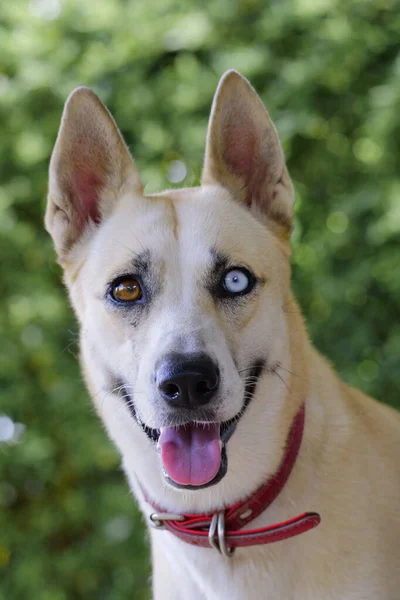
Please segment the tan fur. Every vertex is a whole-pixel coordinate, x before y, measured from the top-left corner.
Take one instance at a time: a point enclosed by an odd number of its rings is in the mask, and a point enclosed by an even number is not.
[[[306,402],[306,422],[303,442],[292,474],[276,501],[252,524],[252,528],[283,520],[307,510],[319,511],[323,521],[317,529],[281,543],[239,550],[230,562],[209,549],[191,547],[166,532],[150,530],[153,561],[153,591],[155,600],[259,600],[263,598],[318,600],[395,600],[400,597],[400,418],[396,412],[342,383],[327,362],[314,350],[307,337],[300,312],[290,291],[289,242],[293,194],[276,131],[254,90],[239,74],[230,71],[221,81],[213,104],[201,187],[144,196],[133,164],[111,117],[91,91],[77,91],[68,100],[51,164],[49,204],[46,222],[62,261],[70,297],[81,326],[81,363],[90,393],[108,432],[121,453],[124,469],[146,519],[152,511],[143,498],[138,482],[157,503],[170,511],[187,512],[219,510],[250,494],[278,468],[291,423],[301,403]],[[224,374],[219,402],[219,419],[228,420],[240,410],[245,386],[232,358],[241,370],[258,356],[266,356],[276,368],[263,374],[253,399],[228,444],[229,468],[225,477],[215,486],[195,491],[180,491],[168,485],[162,475],[159,457],[113,385],[111,373],[122,373],[134,388],[135,408],[148,427],[160,428],[163,409],[149,384],[158,357],[179,345],[191,352],[203,344],[218,360]],[[156,265],[159,289],[149,310],[151,316],[134,326],[115,309],[111,310],[104,299],[106,283],[122,272],[129,272],[133,257],[148,248]],[[246,264],[261,281],[256,296],[230,311],[223,309],[204,289],[201,278],[210,260],[209,248],[215,246],[236,264]],[[79,152],[77,131],[85,134],[90,169],[100,169],[102,186],[99,192],[102,220],[98,227],[89,221],[78,226],[67,194],[73,175],[70,158]],[[255,150],[248,166],[242,147]]]

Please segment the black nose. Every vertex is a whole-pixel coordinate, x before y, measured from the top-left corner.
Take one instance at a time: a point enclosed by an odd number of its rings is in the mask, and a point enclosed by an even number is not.
[[[159,363],[156,373],[156,382],[160,394],[171,406],[189,408],[195,408],[207,404],[215,394],[219,385],[219,369],[206,354],[186,355],[174,353],[167,356]]]

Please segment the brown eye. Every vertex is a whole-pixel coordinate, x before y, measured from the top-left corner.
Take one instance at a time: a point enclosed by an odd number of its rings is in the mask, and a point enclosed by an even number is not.
[[[136,279],[132,278],[128,278],[121,281],[116,285],[112,286],[111,294],[114,299],[121,302],[134,302],[141,299],[142,295],[142,289],[139,283]]]

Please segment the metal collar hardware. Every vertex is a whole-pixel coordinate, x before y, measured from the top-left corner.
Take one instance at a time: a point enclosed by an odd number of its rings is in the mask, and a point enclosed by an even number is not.
[[[221,510],[213,515],[210,525],[208,536],[208,539],[211,547],[218,551],[222,555],[226,558],[231,558],[234,552],[234,548],[227,548],[226,544],[225,533],[225,511]],[[217,539],[215,535],[217,531]]]
[[[164,521],[183,521],[186,519],[183,515],[172,513],[162,512],[164,513],[152,513],[150,516],[151,526],[156,529],[160,529],[164,528]]]
[[[225,529],[225,511],[221,510],[212,516],[208,532],[208,539],[210,546],[216,550],[220,554],[226,558],[231,558],[234,552],[234,548],[228,548],[226,544]],[[185,516],[173,513],[155,513],[150,514],[150,523],[153,528],[158,529],[164,529],[166,521],[176,521],[181,522],[185,520]],[[205,526],[208,523],[204,523]]]

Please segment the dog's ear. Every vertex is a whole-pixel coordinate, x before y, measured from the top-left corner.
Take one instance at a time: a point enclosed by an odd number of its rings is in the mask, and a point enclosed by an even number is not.
[[[89,88],[77,88],[70,96],[66,102],[57,139],[50,162],[48,203],[45,220],[46,228],[52,236],[57,251],[61,260],[87,230],[90,225],[97,224],[111,211],[121,193],[128,187],[142,190],[138,174],[126,145],[110,113],[95,94]]]
[[[265,216],[279,227],[280,233],[290,232],[291,227],[293,204],[293,188],[285,164],[284,156],[276,130],[258,95],[247,80],[235,71],[228,71],[221,79],[214,97],[208,130],[204,166],[202,176],[202,184],[219,183],[230,190],[234,197],[247,205],[258,216]]]

